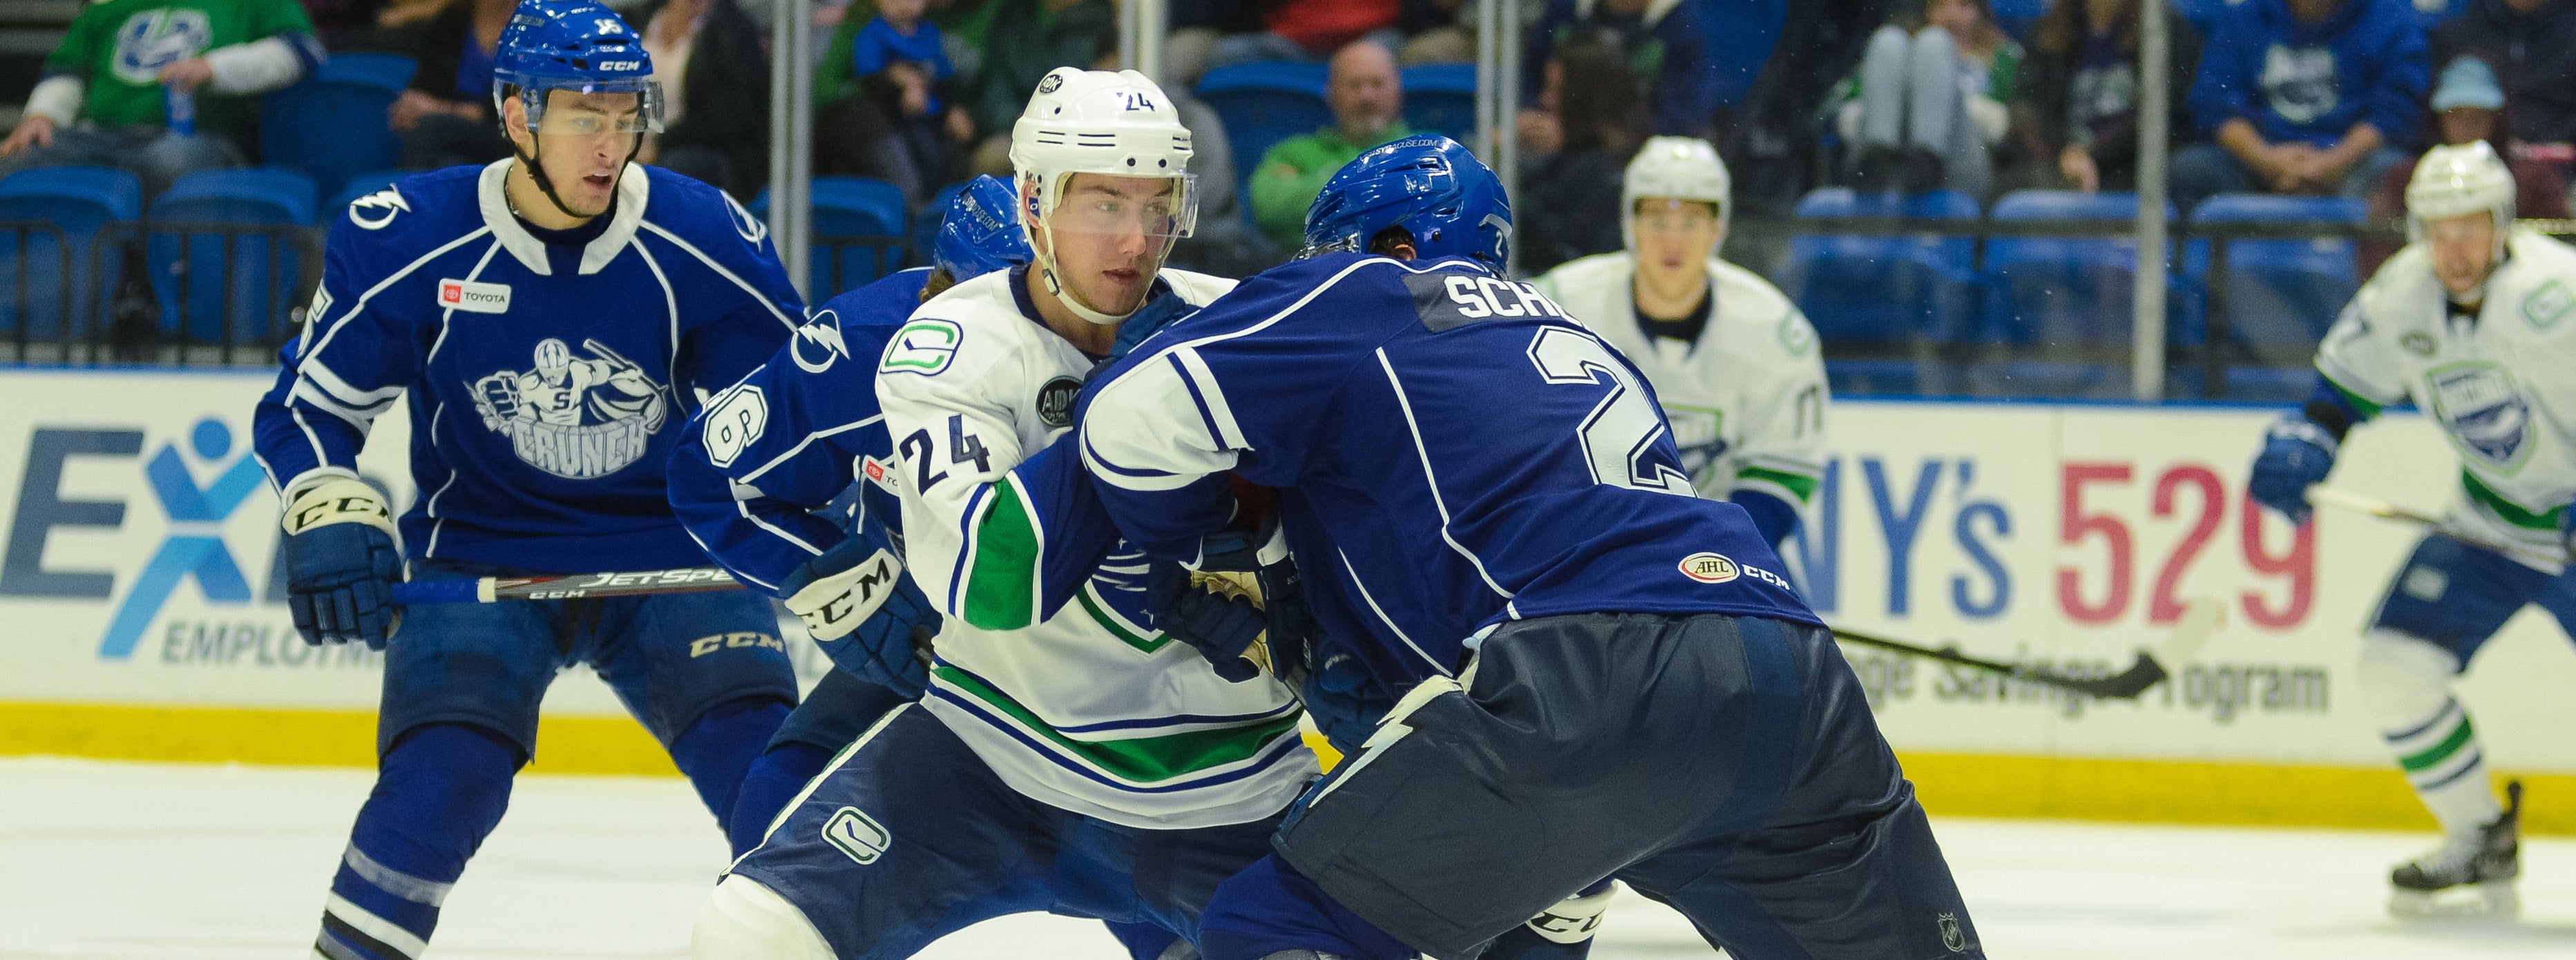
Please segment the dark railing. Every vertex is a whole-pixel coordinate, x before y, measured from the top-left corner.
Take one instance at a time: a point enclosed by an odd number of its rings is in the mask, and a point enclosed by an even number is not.
[[[12,261],[4,275],[11,286],[0,299],[0,329],[5,331],[9,359],[19,363],[217,365],[264,363],[291,332],[321,275],[322,231],[305,226],[159,221],[108,223],[94,233],[74,233],[46,221],[0,221],[0,256]]]

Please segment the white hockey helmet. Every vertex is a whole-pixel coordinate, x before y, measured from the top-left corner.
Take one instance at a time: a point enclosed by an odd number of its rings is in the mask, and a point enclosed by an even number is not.
[[[1036,248],[1036,261],[1044,279],[1070,309],[1092,323],[1110,324],[1125,316],[1101,313],[1082,303],[1057,279],[1051,216],[1061,203],[1067,178],[1078,173],[1176,180],[1175,199],[1167,219],[1145,225],[1147,236],[1161,236],[1165,255],[1173,241],[1193,233],[1198,199],[1187,165],[1192,155],[1191,133],[1182,123],[1175,104],[1153,81],[1135,70],[1101,71],[1059,67],[1043,77],[1013,129],[1009,156],[1024,194],[1034,194],[1022,212],[1032,236],[1044,234],[1049,242]]]
[[[1703,139],[1670,135],[1648,138],[1626,168],[1622,184],[1621,213],[1623,240],[1630,251],[1636,248],[1635,231],[1636,203],[1643,198],[1669,198],[1714,203],[1722,232],[1731,218],[1731,177],[1712,145]]]
[[[2426,152],[2417,165],[2407,185],[2405,195],[2412,238],[2420,241],[2422,221],[2478,212],[2491,212],[2495,218],[2499,245],[2514,219],[2516,186],[2510,169],[2485,140],[2459,145],[2438,145]]]

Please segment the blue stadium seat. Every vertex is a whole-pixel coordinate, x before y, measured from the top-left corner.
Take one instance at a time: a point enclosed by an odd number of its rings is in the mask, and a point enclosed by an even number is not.
[[[312,178],[321,196],[338,195],[352,174],[395,167],[400,153],[400,137],[387,127],[387,110],[408,83],[417,66],[412,58],[384,53],[344,53],[333,55],[310,76],[296,84],[264,96],[260,114],[260,144],[265,163],[297,170]]]
[[[101,249],[96,241],[108,224],[137,220],[142,208],[141,185],[134,175],[113,168],[75,166],[25,170],[0,180],[0,220],[52,225],[60,234],[38,227],[0,232],[0,335],[24,332],[33,339],[81,338],[99,322],[99,309],[110,297],[121,274],[122,260],[115,245]]]
[[[2126,235],[2097,237],[1996,237],[1989,242],[1985,259],[1986,307],[1980,339],[1995,343],[2103,348],[2131,344],[2136,242]],[[2134,221],[2137,205],[2135,194],[2029,190],[2007,194],[1992,208],[1995,221]],[[1998,391],[2021,395],[2119,395],[2127,393],[2126,364],[2101,365],[2036,361],[2009,365]],[[2168,279],[2168,342],[2197,343],[2196,315],[2187,286]]]
[[[2225,298],[2230,341],[2260,347],[2313,347],[2358,288],[2354,244],[2350,239],[2304,239],[2236,240],[2228,244],[2228,271]],[[2367,209],[2361,200],[2228,193],[2210,198],[2196,207],[2190,217],[2194,224],[2284,222],[2362,223]],[[2183,275],[2195,286],[2205,290],[2210,273],[2210,243],[2196,239],[2187,245]]]
[[[810,232],[814,247],[809,253],[808,300],[818,303],[902,268],[910,235],[910,217],[900,188],[883,181],[857,177],[817,177],[812,180],[812,220]],[[869,238],[890,243],[840,247],[837,258],[830,242],[836,238]],[[765,189],[748,208],[755,218],[765,219],[770,207],[770,193]]]
[[[1271,62],[1217,68],[1207,72],[1196,89],[1196,97],[1217,113],[1226,130],[1238,173],[1238,193],[1247,222],[1252,217],[1249,182],[1263,155],[1281,140],[1316,131],[1335,122],[1324,98],[1326,71],[1322,64]]]
[[[284,332],[286,312],[301,280],[300,250],[293,242],[281,245],[270,236],[201,231],[183,233],[162,227],[163,223],[310,226],[314,221],[316,192],[313,181],[298,171],[273,168],[204,171],[184,177],[150,204],[146,257],[162,307],[163,329],[194,343],[224,343],[229,326],[231,343],[242,345],[270,344]],[[226,269],[227,247],[231,253],[229,274]]]
[[[353,203],[360,198],[379,192],[411,174],[405,171],[391,170],[378,170],[351,176],[342,189],[320,212],[323,218],[321,225],[327,228]]]
[[[1401,73],[1404,121],[1416,132],[1436,132],[1464,143],[1473,140],[1475,118],[1475,66],[1471,64],[1431,64],[1406,68]]]
[[[1882,234],[1799,234],[1791,240],[1789,264],[1781,284],[1826,340],[1845,343],[1954,340],[1965,333],[1974,310],[1974,238],[1964,232],[1979,215],[1975,200],[1955,190],[1918,195],[1858,194],[1845,187],[1812,191],[1797,205],[1797,217],[1905,216],[1963,221],[1961,236],[1913,236]]]

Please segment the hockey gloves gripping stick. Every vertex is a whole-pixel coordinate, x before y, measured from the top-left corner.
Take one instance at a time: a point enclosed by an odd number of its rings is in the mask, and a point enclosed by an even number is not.
[[[869,524],[849,539],[796,569],[779,587],[785,603],[839,667],[910,698],[920,696],[926,688],[926,666],[918,651],[928,649],[927,638],[937,632],[941,620],[924,595],[902,574],[903,566],[881,529]]]
[[[1249,680],[1268,670],[1295,689],[1305,683],[1308,645],[1315,629],[1292,561],[1288,558],[1283,536],[1274,528],[1258,541],[1240,531],[1224,531],[1204,537],[1196,565],[1156,560],[1148,574],[1148,601],[1158,630],[1199,650],[1220,677],[1237,683]]]
[[[2275,422],[2267,432],[2265,444],[2253,466],[2248,492],[2254,502],[2283,514],[2295,524],[2305,525],[2313,512],[2305,494],[2309,488],[2324,481],[2331,470],[2340,442],[2328,429],[2302,414],[2290,414]]]
[[[283,518],[283,561],[287,567],[289,603],[297,632],[310,644],[339,644],[356,640],[380,652],[399,629],[402,609],[393,602],[391,585],[403,577],[397,533],[383,496],[363,481],[344,475],[326,475],[290,493],[290,505]]]

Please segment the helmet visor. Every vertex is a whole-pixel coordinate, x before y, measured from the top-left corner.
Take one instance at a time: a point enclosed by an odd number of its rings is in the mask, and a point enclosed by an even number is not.
[[[590,136],[663,131],[664,100],[661,85],[649,78],[579,82],[539,79],[520,88],[531,132],[562,136]],[[552,96],[556,91],[567,95]]]
[[[1056,234],[1104,237],[1140,236],[1151,241],[1164,241],[1191,236],[1195,225],[1197,196],[1193,176],[1145,178],[1076,173],[1064,177],[1063,194],[1046,220],[1050,230]]]

